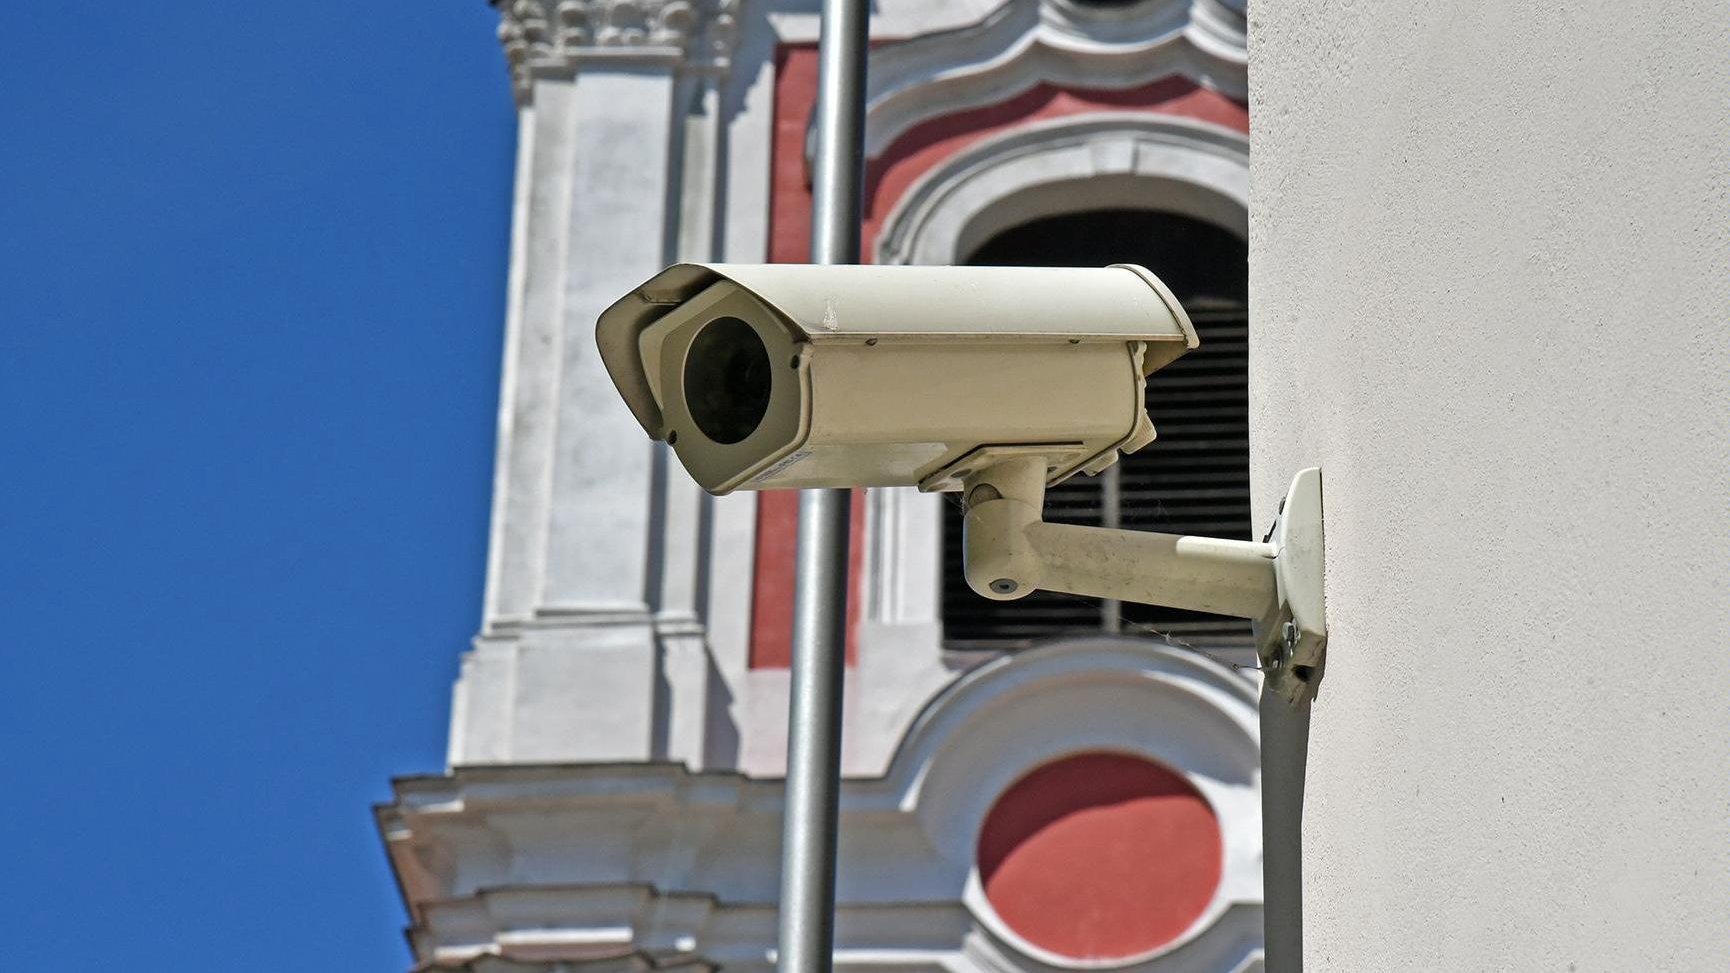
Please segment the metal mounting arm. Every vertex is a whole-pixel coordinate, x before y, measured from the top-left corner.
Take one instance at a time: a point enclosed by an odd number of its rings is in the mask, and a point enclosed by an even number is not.
[[[1274,528],[1263,542],[1051,524],[1042,521],[1047,460],[1034,449],[1012,455],[1005,448],[997,461],[965,477],[965,576],[975,592],[995,600],[1013,600],[1040,589],[1247,618],[1258,622],[1257,646],[1268,688],[1293,704],[1312,698],[1321,675],[1326,639],[1322,586],[1323,550],[1319,469],[1305,469],[1295,477]]]

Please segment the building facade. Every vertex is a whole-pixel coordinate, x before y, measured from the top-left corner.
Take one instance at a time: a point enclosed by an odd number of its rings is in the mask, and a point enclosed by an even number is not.
[[[1325,473],[1329,660],[1312,723],[1304,823],[1306,970],[1719,971],[1730,969],[1730,577],[1724,554],[1730,511],[1730,17],[1722,3],[1512,4],[1283,0],[1253,6],[1252,431],[1256,505],[1268,517],[1292,468],[1319,464]]]
[[[599,363],[592,332],[600,310],[672,261],[804,262],[808,245],[810,137],[819,21],[807,0],[499,0],[499,33],[521,120],[497,463],[484,622],[455,687],[447,771],[400,781],[378,820],[405,899],[415,964],[432,969],[535,971],[691,966],[765,970],[773,965],[796,496],[789,494],[704,495],[630,417]],[[856,496],[844,749],[836,966],[845,971],[1250,971],[1261,967],[1261,846],[1257,725],[1247,629],[1229,620],[1044,595],[1005,605],[976,598],[959,575],[959,516],[944,496],[872,489]],[[1107,473],[1051,491],[1050,519],[1237,537],[1250,536],[1247,269],[1249,173],[1245,13],[1237,0],[878,0],[872,18],[864,245],[877,263],[1146,264],[1192,309],[1203,349],[1150,379],[1148,395],[1160,441]]]

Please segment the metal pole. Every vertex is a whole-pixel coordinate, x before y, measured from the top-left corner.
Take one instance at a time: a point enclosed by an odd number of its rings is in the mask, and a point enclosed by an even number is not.
[[[778,973],[828,973],[832,967],[843,678],[845,654],[852,493],[848,490],[811,490],[801,495],[796,570],[778,956]],[[860,254],[860,213],[863,178],[863,126],[868,20],[867,0],[823,0],[813,187],[811,262],[815,264],[857,264]]]
[[[1264,944],[1266,973],[1301,973],[1303,965],[1302,928],[1302,877],[1301,828],[1311,704],[1307,700],[1296,706],[1264,687],[1260,702],[1260,727],[1262,766],[1264,901]]]
[[[850,264],[859,262],[863,164],[863,137],[868,7],[866,0],[823,0],[820,44],[815,158],[814,163],[811,262],[815,264]]]
[[[1122,495],[1121,484],[1122,462],[1117,462],[1106,468],[1099,476],[1101,513],[1101,527],[1114,530],[1121,528],[1121,513]],[[1102,599],[1100,603],[1102,631],[1115,634],[1121,632],[1122,601],[1116,599]]]

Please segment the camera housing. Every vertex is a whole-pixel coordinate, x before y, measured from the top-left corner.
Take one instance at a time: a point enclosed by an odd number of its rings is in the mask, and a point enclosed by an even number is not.
[[[1045,523],[1044,489],[1080,471],[1096,472],[1154,439],[1144,400],[1145,377],[1199,344],[1190,320],[1166,287],[1147,270],[1129,264],[1097,269],[678,264],[665,270],[605,310],[596,329],[602,360],[636,418],[651,437],[668,442],[697,483],[710,491],[915,485],[926,491],[963,490],[965,577],[977,594],[997,600],[1016,599],[1041,589],[1255,619],[1265,690],[1300,708],[1315,696],[1326,660],[1322,480],[1318,467],[1297,473],[1275,526],[1261,542]]]
[[[1130,264],[1095,269],[691,264],[671,266],[609,307],[598,320],[597,338],[603,362],[636,419],[652,438],[669,443],[699,486],[718,495],[736,490],[913,485],[927,491],[960,490],[970,473],[1009,457],[1039,456],[1049,485],[1082,471],[1095,473],[1155,438],[1145,407],[1145,377],[1199,344],[1188,317],[1170,291],[1150,272]]]

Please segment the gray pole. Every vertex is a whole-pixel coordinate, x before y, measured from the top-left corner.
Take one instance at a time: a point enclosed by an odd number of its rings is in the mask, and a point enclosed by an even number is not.
[[[1277,693],[1263,689],[1260,702],[1262,777],[1264,881],[1264,941],[1266,973],[1301,973],[1303,965],[1302,940],[1302,816],[1311,704],[1308,700],[1295,707]]]
[[[848,490],[811,490],[801,495],[796,572],[778,958],[778,973],[828,973],[832,967],[843,678],[844,674],[852,491]],[[811,263],[847,264],[859,262],[863,148],[862,139],[868,22],[867,0],[823,0],[813,190]]]
[[[811,262],[815,264],[851,264],[859,262],[863,169],[863,138],[868,8],[867,0],[823,0],[820,44],[815,158],[814,163]]]

